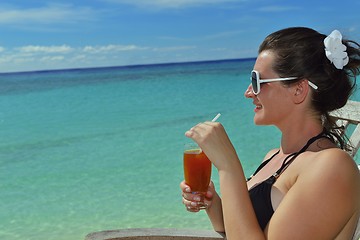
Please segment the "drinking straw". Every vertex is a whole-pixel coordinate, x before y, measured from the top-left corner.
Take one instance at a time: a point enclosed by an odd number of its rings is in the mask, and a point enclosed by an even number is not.
[[[212,120],[211,122],[215,122],[221,115],[219,112]]]

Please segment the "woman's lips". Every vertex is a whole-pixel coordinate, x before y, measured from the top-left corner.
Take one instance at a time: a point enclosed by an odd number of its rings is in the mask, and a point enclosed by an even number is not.
[[[255,107],[254,111],[256,112],[262,109],[262,105],[258,103],[254,103]]]

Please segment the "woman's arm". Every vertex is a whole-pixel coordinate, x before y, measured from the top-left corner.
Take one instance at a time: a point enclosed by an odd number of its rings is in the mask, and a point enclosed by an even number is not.
[[[266,239],[257,221],[248,192],[246,181],[243,170],[235,150],[228,137],[224,129],[220,123],[209,122],[205,122],[194,127],[184,134],[196,141],[219,171],[223,215],[226,235],[228,239]]]
[[[222,201],[224,221],[227,239],[266,239],[258,223],[249,195],[243,170],[239,161],[233,163],[226,168],[219,170],[220,186],[222,197]]]
[[[213,191],[208,191],[208,193],[206,197],[210,196],[212,200],[208,207],[206,211],[210,220],[215,231],[224,233],[225,231],[222,208],[222,202],[220,197],[215,190],[213,183],[211,183]]]

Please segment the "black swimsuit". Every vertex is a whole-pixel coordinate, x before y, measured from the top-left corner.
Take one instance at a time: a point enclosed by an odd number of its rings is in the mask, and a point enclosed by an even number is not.
[[[271,201],[271,192],[272,186],[280,175],[295,159],[298,155],[306,151],[309,146],[318,139],[323,138],[327,138],[331,139],[328,134],[324,131],[316,136],[310,139],[307,143],[299,152],[293,153],[286,157],[281,166],[274,174],[267,179],[251,188],[249,191],[250,198],[256,215],[261,228],[264,229],[268,223],[274,212]],[[278,154],[280,150],[272,156],[261,164],[252,176],[258,173],[267,163],[271,161],[272,158]],[[252,179],[250,177],[248,180]]]

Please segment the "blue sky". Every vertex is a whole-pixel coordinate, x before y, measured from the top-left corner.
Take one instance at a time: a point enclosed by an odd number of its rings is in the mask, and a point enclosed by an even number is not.
[[[268,0],[74,0],[25,0],[2,0],[0,4],[0,72],[5,72],[94,67],[209,60],[256,57],[258,46],[266,35],[278,29],[293,26],[305,26],[313,28],[328,35],[334,28],[340,30],[344,36],[360,42],[360,0],[344,0],[340,1],[328,0],[274,1]]]

